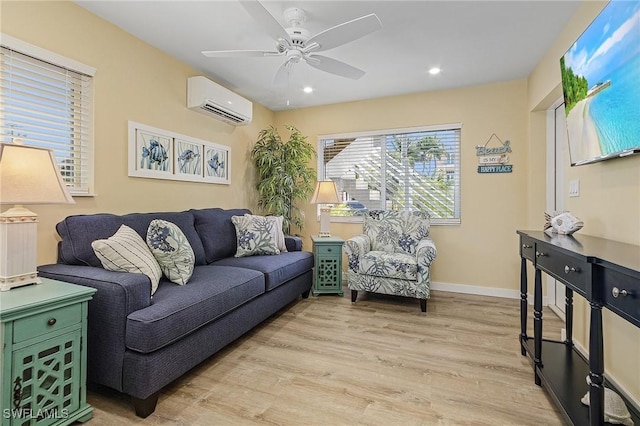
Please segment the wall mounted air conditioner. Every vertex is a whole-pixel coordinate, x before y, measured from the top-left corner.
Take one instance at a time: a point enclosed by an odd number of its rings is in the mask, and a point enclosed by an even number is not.
[[[194,110],[213,117],[217,119],[233,125],[245,125],[250,123],[252,119],[252,102],[238,95],[203,76],[197,76],[193,77],[189,77],[187,83],[187,107]]]

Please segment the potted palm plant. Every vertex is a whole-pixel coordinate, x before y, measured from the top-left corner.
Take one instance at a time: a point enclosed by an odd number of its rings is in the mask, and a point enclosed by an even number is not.
[[[251,152],[251,157],[256,168],[257,175],[258,207],[269,214],[283,216],[283,231],[291,235],[292,225],[301,230],[304,223],[304,210],[300,208],[300,204],[307,201],[312,192],[316,178],[316,171],[309,164],[316,154],[314,149],[298,129],[288,124],[286,128],[291,134],[287,141],[282,140],[276,128],[272,126],[259,132],[258,139]]]

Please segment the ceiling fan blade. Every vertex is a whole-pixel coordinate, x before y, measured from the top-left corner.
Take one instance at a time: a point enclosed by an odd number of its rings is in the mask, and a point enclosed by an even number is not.
[[[312,54],[305,57],[305,59],[309,65],[320,70],[348,78],[356,80],[365,75],[365,71],[359,69],[340,61],[320,55]]]
[[[292,42],[290,36],[282,26],[268,11],[259,1],[255,0],[249,1],[241,1],[240,3],[245,9],[262,28],[263,30],[275,40],[278,41],[282,40],[287,41],[290,45]]]
[[[292,70],[293,65],[291,61],[286,61],[279,67],[275,75],[272,83],[273,87],[279,89],[283,89],[287,87],[289,83],[290,74],[291,68]]]
[[[355,40],[376,31],[382,29],[382,24],[377,15],[373,13],[338,25],[321,32],[310,38],[306,43],[307,46],[312,46],[312,51],[321,51],[331,49]]]
[[[202,54],[207,57],[218,58],[226,58],[249,57],[279,56],[283,54],[282,53],[275,51],[249,50],[222,50],[220,51],[202,51]]]

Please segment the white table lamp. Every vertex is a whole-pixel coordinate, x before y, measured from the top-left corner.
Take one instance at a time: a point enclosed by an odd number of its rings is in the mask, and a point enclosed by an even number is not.
[[[311,199],[312,204],[321,204],[320,223],[319,237],[330,237],[330,208],[325,205],[328,204],[335,204],[340,202],[336,186],[333,181],[317,181],[315,189]]]
[[[37,272],[37,215],[24,207],[25,204],[54,204],[74,202],[66,187],[52,151],[46,149],[22,145],[21,140],[16,138],[13,144],[0,143],[0,204],[14,204],[15,206],[0,214],[0,291],[5,291],[15,287],[40,282]]]

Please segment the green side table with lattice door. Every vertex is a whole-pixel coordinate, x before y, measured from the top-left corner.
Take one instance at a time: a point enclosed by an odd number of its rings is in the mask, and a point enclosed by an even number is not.
[[[86,401],[86,344],[88,303],[96,289],[43,278],[42,283],[15,288],[0,293],[0,340],[3,349],[0,353],[1,408],[0,421],[1,426],[33,426],[66,425],[77,421],[84,422],[91,418],[93,409]]]
[[[342,247],[344,240],[338,237],[329,237],[311,236],[315,261],[315,272],[313,292],[314,297],[320,294],[337,294],[343,297],[342,282]]]

